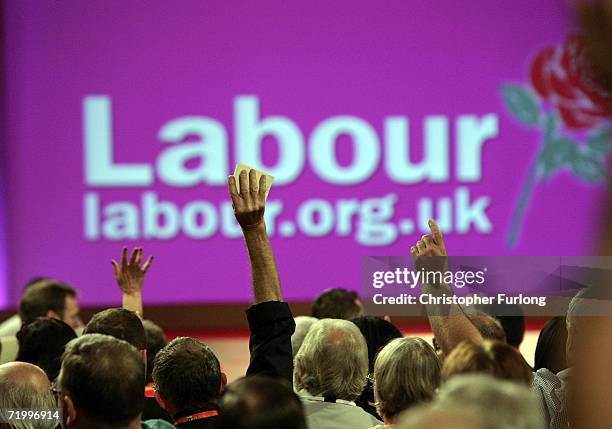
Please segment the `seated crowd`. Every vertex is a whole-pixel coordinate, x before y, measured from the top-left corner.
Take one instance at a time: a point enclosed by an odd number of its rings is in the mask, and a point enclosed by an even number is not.
[[[263,218],[267,190],[265,174],[257,184],[254,170],[240,175],[240,192],[233,177],[229,177],[229,189],[238,223],[242,228],[252,272],[253,304],[246,312],[250,335],[250,362],[245,376],[229,384],[218,358],[210,347],[195,338],[180,337],[168,342],[161,327],[143,318],[142,285],[153,258],[143,261],[143,249],[137,248],[130,254],[124,248],[120,262],[113,261],[115,278],[122,295],[123,307],[97,312],[85,326],[80,320],[76,289],[56,280],[42,277],[27,285],[20,304],[19,315],[0,325],[4,357],[14,338],[17,348],[13,361],[0,365],[0,427],[20,428],[129,429],[143,428],[364,429],[376,427],[413,428],[565,428],[572,423],[566,400],[569,370],[583,328],[580,313],[580,295],[573,299],[566,318],[552,319],[541,332],[535,358],[536,368],[532,369],[518,350],[525,329],[521,314],[496,319],[484,311],[467,314],[462,308],[427,309],[434,340],[432,345],[420,337],[405,336],[386,318],[365,316],[356,293],[341,289],[328,289],[315,300],[311,316],[293,317],[289,306],[283,301],[280,279]],[[417,265],[433,256],[447,256],[443,238],[435,222],[430,220],[431,232],[409,249]],[[9,410],[57,411],[52,418],[20,419],[6,415]],[[438,293],[448,285],[423,284],[423,290]]]

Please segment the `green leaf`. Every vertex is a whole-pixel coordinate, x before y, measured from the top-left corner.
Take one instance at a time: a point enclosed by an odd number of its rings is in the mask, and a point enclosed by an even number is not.
[[[536,97],[530,90],[518,85],[506,84],[501,87],[504,103],[509,110],[518,120],[524,124],[533,126],[537,124],[539,120],[539,105]]]
[[[584,181],[591,183],[606,180],[607,175],[603,158],[590,151],[579,151],[572,160],[571,165],[572,169],[577,176]]]
[[[574,141],[568,138],[560,137],[549,141],[546,145],[538,161],[539,171],[543,179],[547,179],[559,169],[565,166],[571,166],[573,159],[579,156],[577,145]]]
[[[587,147],[592,151],[602,156],[612,153],[612,128],[606,128],[590,136],[587,142]]]

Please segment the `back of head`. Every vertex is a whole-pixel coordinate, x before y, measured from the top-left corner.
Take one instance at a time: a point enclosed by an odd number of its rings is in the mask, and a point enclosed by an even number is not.
[[[305,418],[301,401],[294,392],[291,385],[284,380],[262,376],[253,376],[239,379],[227,387],[223,395],[220,406],[221,416],[217,429],[306,429]]]
[[[156,324],[153,321],[144,319],[142,322],[145,332],[147,356],[147,373],[146,378],[148,383],[152,381],[153,362],[156,355],[167,343],[167,339],[163,330]]]
[[[515,381],[530,386],[532,379],[532,370],[518,350],[507,344],[496,341],[485,340],[479,343],[463,342],[453,349],[444,362],[442,369],[442,380],[446,381],[452,376],[457,374],[472,373],[481,373],[488,374],[496,378]]]
[[[50,411],[52,416],[56,408],[55,401],[49,389],[49,382],[44,372],[37,366],[22,362],[12,362],[0,366],[0,425],[9,419],[8,410],[41,410]],[[57,424],[57,420],[53,419],[29,420],[16,420],[14,417],[10,419],[12,428],[19,429],[53,429]]]
[[[506,334],[499,320],[483,312],[478,311],[468,315],[470,320],[478,330],[483,338],[483,339],[494,340],[506,343]]]
[[[393,426],[395,429],[428,429],[432,428],[439,429],[492,429],[485,424],[481,417],[467,412],[459,407],[441,409],[431,404],[415,406],[399,416],[399,423]]]
[[[335,288],[327,290],[318,296],[315,300],[312,307],[312,317],[319,319],[327,318],[342,319],[348,320],[359,316],[363,311],[356,292],[347,290],[342,288]]]
[[[38,366],[44,370],[50,380],[54,380],[59,373],[61,365],[61,357],[67,343],[76,337],[76,334],[72,328],[62,321],[57,319],[45,317],[39,318],[28,324],[23,325],[17,334],[17,338],[19,343],[19,350],[16,361],[28,362]]]
[[[177,412],[188,409],[198,408],[208,403],[216,403],[219,397],[222,379],[219,362],[213,351],[206,345],[196,339],[185,337],[179,337],[170,342],[158,352],[154,361],[153,378],[156,388],[161,396],[170,403]]]
[[[435,406],[439,409],[461,409],[483,419],[487,427],[494,429],[509,429],[513,428],[532,429],[541,429],[545,425],[541,414],[539,401],[535,393],[528,387],[513,382],[500,380],[483,374],[468,374],[455,377],[449,381],[440,389]]]
[[[23,324],[30,323],[39,317],[46,317],[50,311],[56,313],[59,317],[63,317],[66,303],[66,297],[75,297],[77,294],[76,290],[64,283],[56,280],[47,279],[43,279],[30,284],[25,291],[20,302],[19,313]]]
[[[324,319],[313,324],[295,358],[294,377],[294,383],[297,389],[303,389],[316,396],[322,396],[331,400],[339,399],[353,401],[360,395],[366,383],[368,367],[367,354],[367,347],[364,337],[354,323],[345,320],[331,319]]]
[[[540,333],[538,339],[535,352],[534,369],[537,370],[542,368],[546,368],[556,374],[562,370],[567,368],[566,355],[566,351],[567,333],[565,317],[559,316],[552,318],[545,324]]]
[[[401,412],[418,403],[428,401],[432,398],[440,383],[440,377],[441,365],[432,346],[420,337],[407,337],[393,340],[386,345],[378,354],[374,368],[375,390],[375,396],[378,410],[380,415],[388,419],[393,419]]]
[[[310,328],[318,319],[308,316],[298,316],[294,318],[295,324],[295,330],[291,338],[293,357],[296,355],[303,342],[306,335],[310,329]]]
[[[350,320],[358,327],[365,339],[368,349],[369,372],[373,372],[376,355],[379,351],[393,339],[402,337],[402,334],[396,326],[380,317],[370,316],[361,316]]]
[[[145,331],[141,320],[135,312],[121,308],[112,308],[101,311],[95,314],[86,326],[84,334],[96,333],[110,336],[127,342],[133,346],[138,350],[146,350],[146,340]]]
[[[402,337],[401,332],[391,323],[379,317],[369,316],[360,316],[351,320],[360,330],[366,341],[368,352],[368,372],[373,374],[376,355],[390,340]],[[374,398],[373,386],[370,381],[366,385],[360,396],[355,402],[362,408],[377,418],[379,417],[378,412],[372,404],[376,402]]]
[[[140,418],[144,402],[144,382],[145,372],[143,360],[139,352],[129,343],[107,335],[97,334],[88,334],[73,340],[67,344],[57,385],[58,389],[62,394],[70,397],[76,408],[79,417],[91,422],[91,426],[116,427],[125,426]]]
[[[506,338],[506,342],[510,345],[518,349],[523,340],[525,332],[525,318],[523,309],[519,306],[514,304],[493,304],[486,307],[485,309],[487,313],[494,316],[501,324],[504,330]]]

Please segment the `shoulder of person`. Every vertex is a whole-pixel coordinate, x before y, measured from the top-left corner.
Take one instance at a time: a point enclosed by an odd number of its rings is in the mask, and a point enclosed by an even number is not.
[[[150,420],[142,421],[141,423],[142,429],[157,429],[176,428],[172,424],[164,420],[158,419],[152,419]]]

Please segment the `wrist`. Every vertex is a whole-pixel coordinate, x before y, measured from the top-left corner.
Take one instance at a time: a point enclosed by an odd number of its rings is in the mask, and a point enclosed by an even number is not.
[[[259,223],[252,225],[247,226],[242,228],[243,233],[245,237],[250,236],[267,236],[265,223],[262,219]]]

